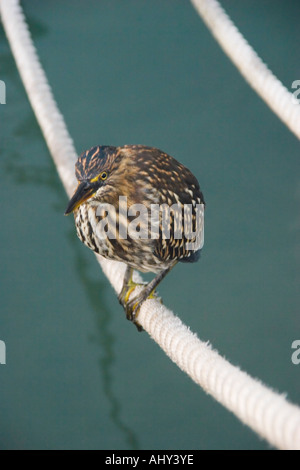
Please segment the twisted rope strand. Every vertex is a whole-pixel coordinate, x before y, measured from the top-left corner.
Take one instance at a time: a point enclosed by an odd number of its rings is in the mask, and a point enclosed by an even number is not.
[[[295,135],[300,139],[300,105],[296,102],[294,97],[274,74],[268,68],[242,35],[217,0],[190,0],[195,8],[219,44],[238,69],[248,83]]]

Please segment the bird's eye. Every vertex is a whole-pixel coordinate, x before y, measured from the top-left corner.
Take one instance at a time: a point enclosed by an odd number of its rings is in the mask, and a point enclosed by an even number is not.
[[[108,175],[107,172],[103,172],[100,174],[100,178],[102,181],[106,180]]]

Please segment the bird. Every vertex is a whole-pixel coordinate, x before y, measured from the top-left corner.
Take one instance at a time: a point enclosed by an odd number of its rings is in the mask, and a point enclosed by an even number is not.
[[[78,183],[77,187],[66,208],[65,215],[74,214],[75,225],[78,237],[88,248],[108,259],[123,262],[126,266],[122,289],[119,295],[119,301],[126,313],[126,317],[134,323],[139,331],[143,329],[138,320],[138,313],[143,302],[149,298],[158,298],[155,290],[161,281],[178,262],[197,262],[204,243],[204,217],[205,201],[197,179],[190,170],[174,158],[158,148],[141,145],[129,145],[119,146],[97,145],[81,153],[75,165],[75,173]],[[157,274],[150,282],[143,284],[133,282],[133,270]],[[132,299],[131,294],[138,285],[143,287]]]

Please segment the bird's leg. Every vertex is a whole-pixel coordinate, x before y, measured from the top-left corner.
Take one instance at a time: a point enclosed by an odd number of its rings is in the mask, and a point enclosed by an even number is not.
[[[132,280],[133,272],[133,268],[128,267],[127,265],[123,281],[123,284],[122,289],[118,297],[120,303],[125,309],[125,306],[128,300],[130,294],[135,287],[135,286],[132,285],[134,284]]]
[[[139,331],[142,331],[142,328],[138,323],[134,322],[134,320],[131,315],[130,316],[127,312],[127,305],[129,301],[129,298],[134,289],[138,286],[142,286],[141,287],[145,285],[145,283],[136,283],[132,280],[134,269],[128,266],[127,266],[124,277],[122,290],[121,291],[118,297],[119,301],[119,302],[123,307],[126,313],[126,315],[127,319],[133,321]]]
[[[140,307],[144,301],[150,298],[157,298],[156,293],[155,295],[155,290],[159,284],[169,272],[175,265],[177,262],[176,260],[174,263],[164,270],[157,275],[153,280],[149,282],[139,294],[131,300],[129,300],[129,296],[132,291],[132,288],[127,296],[126,294],[126,302],[124,306],[126,313],[126,317],[134,323],[137,327],[140,332],[142,329],[141,325],[138,323],[137,319]]]

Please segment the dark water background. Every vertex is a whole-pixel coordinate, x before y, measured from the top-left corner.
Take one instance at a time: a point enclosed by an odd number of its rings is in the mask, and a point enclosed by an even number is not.
[[[207,202],[205,245],[201,261],[194,265],[179,265],[164,281],[159,290],[164,300],[203,340],[207,340],[232,362],[299,403],[300,366],[293,365],[291,343],[299,337],[299,209],[300,195],[299,172],[299,142],[249,87],[216,43],[188,1],[171,0],[47,1],[27,0],[22,2],[39,55],[79,153],[92,145],[139,143],[159,147],[187,165],[198,177]],[[16,69],[5,35],[0,27],[0,77],[7,86],[7,105],[1,105],[0,176],[1,223],[0,239],[1,261],[1,292],[0,338],[7,344],[7,365],[0,365],[0,449],[36,449],[269,449],[268,445],[200,389],[170,361],[146,333],[140,334],[126,321],[113,291],[91,253],[77,240],[72,219],[63,216],[67,200]],[[223,4],[248,40],[288,88],[300,77],[299,28],[300,2],[291,0],[224,0]]]

